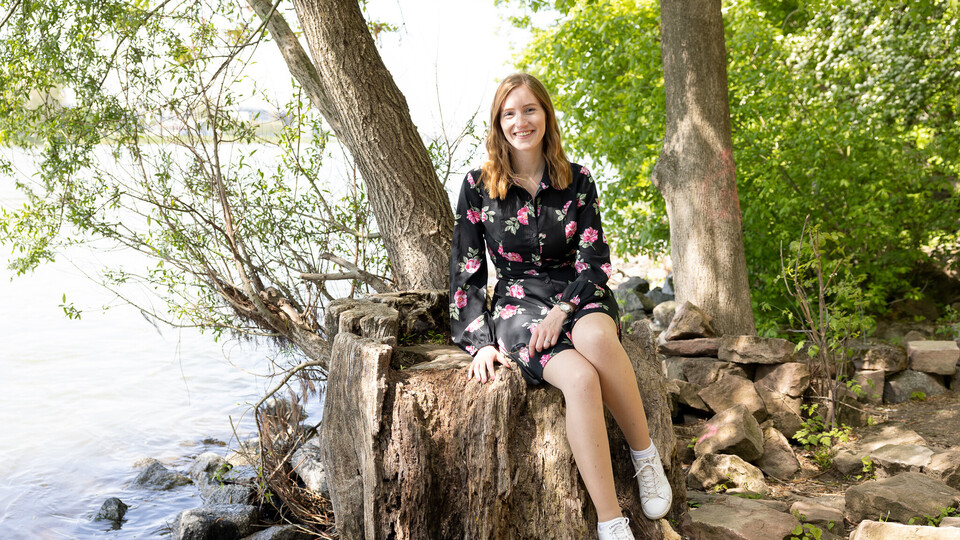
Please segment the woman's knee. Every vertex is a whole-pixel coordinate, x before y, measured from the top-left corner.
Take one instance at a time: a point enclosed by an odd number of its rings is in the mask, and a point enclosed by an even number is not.
[[[547,381],[561,390],[567,398],[574,395],[591,394],[600,395],[600,379],[599,374],[593,364],[574,350],[570,350],[562,352],[549,362],[544,370],[544,376]]]
[[[574,345],[579,352],[588,357],[597,356],[602,358],[613,353],[619,352],[618,349],[622,349],[618,337],[615,324],[610,317],[604,314],[592,314],[585,317],[575,325],[572,333]]]

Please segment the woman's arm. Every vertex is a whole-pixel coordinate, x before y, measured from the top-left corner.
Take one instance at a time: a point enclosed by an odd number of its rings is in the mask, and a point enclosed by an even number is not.
[[[482,187],[479,179],[468,173],[462,185],[456,211],[450,266],[450,304],[451,336],[455,344],[474,356],[482,347],[495,344],[495,335],[491,316],[486,307],[487,262],[485,248],[483,222],[488,218],[483,206]]]
[[[562,292],[560,300],[579,305],[580,299],[598,294],[597,287],[605,285],[611,273],[610,252],[601,224],[598,196],[595,183],[585,167],[580,173],[586,176],[579,180],[580,184],[577,191],[577,213],[575,238],[579,243],[574,266],[578,276]]]

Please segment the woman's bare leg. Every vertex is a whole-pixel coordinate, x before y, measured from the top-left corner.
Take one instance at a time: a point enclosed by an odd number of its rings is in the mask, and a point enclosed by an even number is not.
[[[649,432],[642,401],[631,362],[617,336],[616,325],[611,317],[603,313],[590,313],[577,321],[572,333],[574,346],[579,353],[592,364],[599,376],[603,402],[608,407],[621,429],[630,447],[635,450],[645,450],[650,444]]]
[[[595,506],[599,522],[607,521],[621,516],[621,510],[615,492],[608,438],[604,419],[600,380],[597,371],[590,362],[574,350],[566,350],[551,358],[543,370],[543,379],[563,392],[566,408],[566,426],[569,443],[581,476]]]

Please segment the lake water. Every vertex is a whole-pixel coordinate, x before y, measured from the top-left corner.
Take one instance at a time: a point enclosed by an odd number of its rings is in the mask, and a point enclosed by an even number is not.
[[[236,446],[231,419],[242,439],[256,433],[248,407],[273,383],[257,375],[270,372],[271,347],[233,341],[220,342],[196,331],[154,327],[137,310],[119,303],[114,295],[92,283],[76,266],[64,260],[41,267],[35,274],[12,279],[5,265],[10,247],[0,246],[0,385],[0,539],[123,538],[153,538],[164,535],[163,528],[179,511],[202,504],[194,485],[170,491],[148,491],[131,487],[141,461],[151,457],[184,472],[194,456],[209,450],[225,455],[228,450],[207,438]],[[109,524],[91,521],[103,501],[116,496],[130,506],[121,530],[110,530]],[[97,255],[77,250],[70,257],[86,272],[133,256],[122,252]],[[9,181],[0,178],[0,205],[8,208],[21,202]],[[63,293],[83,313],[80,320],[67,320],[60,306]]]

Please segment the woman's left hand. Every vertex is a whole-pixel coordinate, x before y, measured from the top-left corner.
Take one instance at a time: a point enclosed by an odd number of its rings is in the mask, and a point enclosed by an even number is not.
[[[529,355],[533,357],[534,351],[539,352],[555,345],[559,342],[563,324],[568,316],[559,307],[554,306],[540,324],[532,331],[528,349]]]

